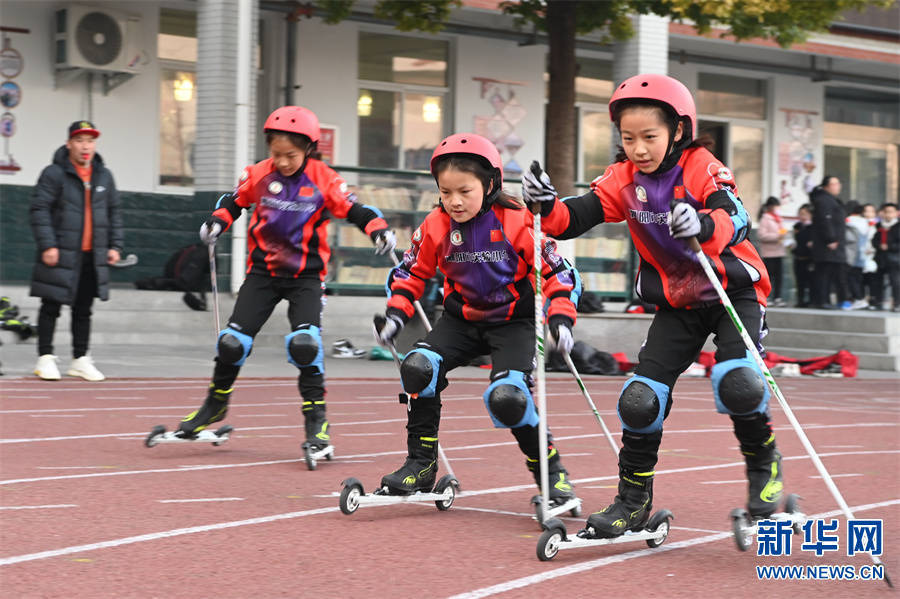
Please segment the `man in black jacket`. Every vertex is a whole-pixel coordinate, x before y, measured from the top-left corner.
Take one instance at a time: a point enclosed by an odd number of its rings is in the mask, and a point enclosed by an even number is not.
[[[62,304],[71,304],[71,320],[73,360],[66,374],[97,382],[105,378],[88,355],[93,297],[106,301],[109,295],[109,279],[108,266],[120,261],[124,238],[119,199],[112,175],[95,151],[96,138],[101,134],[90,121],[73,122],[68,129],[68,141],[55,152],[52,164],[43,170],[34,189],[30,210],[32,230],[37,247],[36,261],[32,276],[31,295],[42,298],[38,319],[38,359],[34,372],[44,380],[57,380],[61,378],[53,348],[53,337]]]
[[[830,294],[833,286],[836,291],[838,306],[848,298],[843,276],[846,259],[844,245],[846,213],[838,197],[841,191],[841,182],[838,177],[826,175],[821,184],[812,191],[810,197],[813,208],[812,235],[813,239],[812,256],[815,267],[815,278],[813,284],[813,303],[815,308],[833,309],[837,306],[831,305]]]

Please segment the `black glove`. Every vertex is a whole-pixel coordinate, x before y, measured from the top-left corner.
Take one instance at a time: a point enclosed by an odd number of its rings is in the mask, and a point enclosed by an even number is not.
[[[689,204],[685,202],[679,202],[674,204],[671,210],[669,225],[670,234],[675,238],[688,238],[697,237],[701,231],[700,217],[697,211]]]
[[[574,340],[572,332],[573,321],[568,316],[562,315],[554,315],[549,317],[549,327],[552,341],[555,348],[562,353],[569,354],[574,346]]]
[[[402,329],[405,323],[404,319],[393,310],[389,309],[385,315],[377,314],[373,317],[373,330],[376,342],[383,347],[393,346],[396,337]]]
[[[380,255],[385,255],[393,251],[396,246],[396,236],[392,230],[388,229],[381,229],[371,233],[371,237],[375,245],[375,254]]]
[[[523,199],[530,210],[534,211],[539,206],[542,216],[546,216],[552,209],[553,205],[557,198],[558,194],[551,182],[549,176],[542,170],[538,161],[533,161],[528,171],[523,174],[522,181],[522,185]]]
[[[200,229],[199,234],[201,239],[205,244],[210,245],[214,244],[219,236],[227,227],[227,223],[219,217],[211,216],[208,220],[204,222]]]

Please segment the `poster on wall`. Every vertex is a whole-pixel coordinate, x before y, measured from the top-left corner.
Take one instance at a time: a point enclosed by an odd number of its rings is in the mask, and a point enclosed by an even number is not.
[[[338,127],[333,125],[320,124],[320,139],[318,143],[317,148],[321,155],[321,159],[330,165],[334,165],[337,154],[337,145]]]
[[[513,177],[521,177],[522,169],[514,156],[521,149],[525,142],[516,132],[516,127],[527,115],[527,110],[516,97],[515,87],[527,85],[523,82],[509,81],[480,77],[471,78],[480,83],[480,98],[487,101],[490,107],[488,114],[479,114],[474,116],[474,132],[492,141],[501,154],[504,172]]]
[[[22,100],[22,90],[18,83],[10,80],[20,75],[24,68],[24,63],[21,53],[12,47],[10,33],[18,33],[27,34],[30,30],[14,27],[0,27],[0,32],[3,32],[3,43],[0,52],[0,73],[6,80],[0,83],[0,105],[7,109],[18,107]],[[13,174],[21,170],[21,166],[15,161],[10,149],[10,140],[15,134],[17,130],[16,120],[14,114],[6,109],[0,116],[0,135],[3,139],[5,157],[0,160],[0,174]]]
[[[808,200],[808,195],[818,182],[814,173],[817,171],[816,148],[819,138],[818,129],[822,126],[817,112],[799,109],[782,108],[785,118],[779,125],[785,129],[779,138],[788,140],[778,143],[778,170],[777,174],[778,196],[782,205],[781,212],[786,215],[796,214],[797,208]]]

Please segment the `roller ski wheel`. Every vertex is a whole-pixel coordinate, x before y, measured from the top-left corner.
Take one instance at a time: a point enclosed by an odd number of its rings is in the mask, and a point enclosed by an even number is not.
[[[646,540],[646,544],[651,548],[656,548],[662,545],[667,539],[671,524],[671,520],[673,520],[674,516],[671,511],[664,509],[653,514],[646,525],[645,530],[660,535]]]
[[[234,429],[229,425],[225,425],[214,431],[205,429],[193,435],[189,435],[180,430],[172,431],[167,431],[163,425],[156,425],[145,439],[145,447],[152,448],[158,444],[169,443],[180,443],[209,442],[215,446],[219,446],[226,442],[229,438]]]
[[[308,470],[316,470],[318,462],[320,459],[324,458],[330,462],[333,458],[334,449],[333,445],[321,446],[314,445],[306,441],[302,446],[304,457]]]
[[[436,500],[435,504],[438,510],[443,511],[448,511],[455,501],[456,495],[459,490],[459,483],[454,477],[448,474],[439,479],[432,492],[436,494],[445,495],[447,498],[443,500]]]
[[[553,518],[542,524],[544,530],[539,538],[536,549],[537,558],[541,561],[550,561],[557,555],[563,543],[567,541],[567,532],[564,524],[560,519]]]
[[[783,505],[783,511],[760,517],[753,517],[745,508],[736,508],[731,512],[732,528],[738,550],[747,551],[753,543],[754,538],[758,533],[758,522],[762,520],[783,521],[790,521],[793,534],[800,535],[807,519],[805,514],[800,511],[799,502],[800,496],[796,494],[790,494],[785,497]]]
[[[340,496],[340,509],[345,515],[349,515],[355,512],[359,508],[359,504],[360,497],[364,495],[362,483],[356,478],[348,478],[342,482],[342,490]]]
[[[755,533],[755,527],[751,521],[747,510],[742,508],[735,508],[730,515],[732,522],[732,528],[737,548],[743,552],[748,550],[752,544]]]

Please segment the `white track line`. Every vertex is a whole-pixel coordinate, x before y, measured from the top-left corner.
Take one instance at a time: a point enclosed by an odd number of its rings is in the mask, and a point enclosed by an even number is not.
[[[0,486],[21,483],[108,476],[134,475],[216,469],[221,469],[262,466],[303,462],[303,457],[294,459],[278,460],[231,464],[202,465],[187,467],[160,469],[138,470],[40,477],[0,480]],[[658,470],[657,474],[688,472],[740,466],[745,466],[744,461],[719,464],[696,466],[666,470]],[[877,450],[875,451],[862,451],[819,453],[819,457],[831,457],[853,455],[884,455],[900,453],[900,450]],[[337,458],[343,461],[405,454],[404,450],[348,455]],[[617,475],[576,479],[572,479],[575,484],[617,479]],[[487,445],[445,448],[447,452],[466,450],[476,447],[481,448]],[[504,491],[518,490],[531,488],[531,485],[518,485],[504,488]],[[805,455],[784,457],[784,461],[806,459],[810,457]],[[480,492],[462,492],[459,496],[478,494]],[[498,443],[493,446],[512,444],[510,443]]]
[[[58,504],[56,505],[48,505],[26,506],[0,506],[0,510],[10,510],[33,509],[47,509],[66,508],[79,507],[75,504]]]
[[[297,512],[292,512],[264,517],[200,526],[184,528],[117,539],[103,542],[67,547],[59,549],[15,556],[0,559],[0,566],[42,559],[112,547],[197,533],[271,522],[338,511],[338,506]]]
[[[207,502],[234,501],[244,501],[244,498],[236,497],[223,497],[219,498],[206,498],[184,499],[174,499],[156,500],[160,503],[184,503]]]
[[[623,562],[632,559],[654,555],[664,552],[722,540],[733,536],[733,532],[721,532],[678,542],[668,542],[660,547],[653,549],[644,549],[579,563],[527,576],[475,590],[451,596],[447,599],[478,599],[533,585],[564,576],[575,574],[595,569],[604,566]],[[883,502],[858,506],[850,509],[856,513],[872,509],[900,504],[900,498]],[[811,515],[807,518],[814,519],[843,514],[840,511]]]

